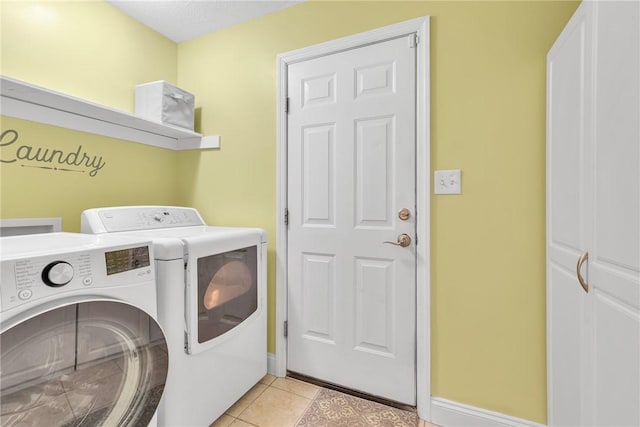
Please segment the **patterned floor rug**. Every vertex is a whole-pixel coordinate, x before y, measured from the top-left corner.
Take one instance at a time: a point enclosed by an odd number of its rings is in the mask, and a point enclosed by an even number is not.
[[[418,425],[419,420],[416,413],[394,408],[328,389],[321,389],[306,411],[297,423],[295,427],[367,427],[371,426],[390,427],[414,427]]]

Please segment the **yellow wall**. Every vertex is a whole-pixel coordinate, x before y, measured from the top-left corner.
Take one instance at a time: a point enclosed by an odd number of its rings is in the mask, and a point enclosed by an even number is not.
[[[62,1],[58,0],[30,1],[26,0],[12,1],[1,0],[0,4],[1,28],[0,72],[5,75],[126,111],[134,111],[134,85],[162,79],[175,83],[177,76],[177,45],[159,34],[137,22],[105,2],[93,0]]]
[[[159,34],[138,23],[106,3],[99,1],[5,1],[0,2],[1,26],[1,73],[5,75],[126,111],[133,111],[135,84],[161,79],[177,82],[177,45]],[[64,231],[79,231],[80,211],[92,207],[127,204],[175,204],[177,192],[177,155],[172,151],[9,118],[2,116],[0,124],[0,131],[18,130],[19,140],[1,148],[0,159],[13,159],[20,145],[45,148],[74,152],[80,144],[88,154],[102,156],[106,165],[92,178],[85,172],[66,172],[35,168],[30,166],[57,166],[52,164],[28,162],[0,163],[0,218],[34,217],[62,217]],[[6,134],[1,143],[9,142],[10,135]]]
[[[425,15],[431,15],[432,169],[462,168],[463,174],[462,196],[432,196],[432,395],[544,423],[546,418],[545,316],[545,62],[548,49],[577,6],[577,2],[309,2],[178,45],[178,84],[191,88],[202,111],[202,132],[222,135],[220,151],[179,153],[181,183],[179,203],[197,206],[211,223],[262,226],[270,235],[269,290],[269,350],[274,352],[275,288],[275,55],[324,41]]]
[[[18,133],[18,139],[11,143],[15,136],[12,132],[5,134],[0,149],[0,185],[1,195],[0,218],[62,217],[64,231],[80,231],[80,214],[84,209],[103,206],[146,204],[173,204],[176,192],[177,170],[175,152],[148,146],[12,118],[2,117],[1,131],[14,130]],[[26,159],[37,155],[39,147],[39,158],[50,161],[35,161]],[[84,153],[91,159],[84,161]],[[65,154],[53,153],[55,149]],[[92,167],[86,165],[98,165],[99,169]],[[80,155],[67,157],[75,153]]]

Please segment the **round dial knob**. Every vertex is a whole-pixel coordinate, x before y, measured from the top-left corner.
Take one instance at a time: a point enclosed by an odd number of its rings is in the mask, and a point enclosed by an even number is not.
[[[42,279],[45,284],[52,287],[58,287],[63,286],[70,282],[74,275],[74,269],[69,263],[62,261],[54,261],[45,267],[42,273]]]

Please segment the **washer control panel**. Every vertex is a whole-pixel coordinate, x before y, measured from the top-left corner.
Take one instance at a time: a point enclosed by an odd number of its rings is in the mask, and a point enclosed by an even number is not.
[[[151,261],[150,244],[138,244],[99,250],[69,252],[53,255],[27,257],[15,259],[2,259],[0,266],[1,281],[0,286],[0,300],[3,311],[38,300],[49,298],[61,298],[64,294],[73,295],[74,290],[86,292],[87,288],[107,288],[121,286],[128,286],[154,279],[154,271]]]
[[[54,295],[83,286],[84,280],[92,282],[94,273],[92,263],[91,253],[75,253],[51,257],[34,257],[2,262],[2,280],[1,297],[3,310],[37,299],[51,295]]]

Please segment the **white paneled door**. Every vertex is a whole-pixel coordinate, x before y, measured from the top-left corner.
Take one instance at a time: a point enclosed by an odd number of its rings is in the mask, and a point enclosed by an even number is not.
[[[416,405],[415,331],[416,259],[415,234],[415,166],[416,49],[411,35],[293,64],[288,67],[289,116],[288,123],[288,370],[399,402]]]
[[[592,405],[586,407],[595,426],[640,426],[640,2],[636,1],[597,1],[594,23],[597,65],[594,71],[594,122],[592,151],[593,159],[591,181],[587,183],[593,193],[592,242],[588,264],[588,280],[592,285],[588,323],[593,325],[590,345],[593,353],[590,383]]]
[[[547,272],[548,314],[549,424],[556,426],[640,426],[640,3],[636,1],[583,2],[548,55],[548,259]]]
[[[589,211],[585,184],[587,163],[585,157],[587,153],[585,129],[586,123],[584,103],[588,95],[585,64],[589,62],[591,55],[585,44],[585,34],[591,30],[591,24],[586,7],[580,7],[575,14],[548,55],[547,186],[547,233],[547,319],[549,424],[559,426],[584,426],[581,412],[587,354],[583,346],[586,333],[584,314],[588,296],[579,284],[576,275],[576,263],[587,246],[585,213]]]

